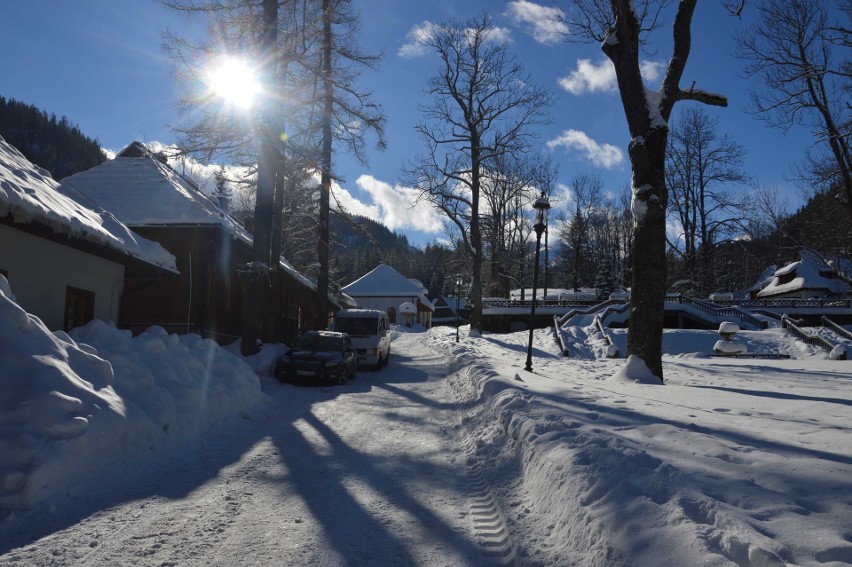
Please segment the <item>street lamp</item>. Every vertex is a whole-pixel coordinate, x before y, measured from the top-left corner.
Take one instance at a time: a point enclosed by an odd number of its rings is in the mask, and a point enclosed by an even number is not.
[[[527,357],[525,370],[532,372],[532,355],[533,333],[535,326],[535,315],[539,264],[541,237],[545,230],[547,225],[547,215],[550,204],[548,198],[543,190],[540,196],[533,204],[535,211],[535,218],[533,226],[536,234],[536,245],[531,310],[529,329],[529,337]]]
[[[456,342],[459,343],[459,327],[460,323],[459,318],[459,302],[461,289],[463,282],[462,275],[458,274],[456,277]]]

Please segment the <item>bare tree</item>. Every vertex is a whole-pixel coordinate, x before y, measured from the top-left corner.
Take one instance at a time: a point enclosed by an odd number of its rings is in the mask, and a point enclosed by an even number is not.
[[[631,311],[628,330],[628,354],[641,358],[653,374],[663,380],[662,357],[662,340],[666,274],[666,215],[668,195],[664,177],[668,122],[675,104],[682,100],[692,100],[713,105],[726,106],[728,101],[724,97],[695,88],[681,89],[680,84],[691,49],[691,26],[696,0],[679,0],[676,4],[673,25],[673,51],[660,89],[655,92],[646,89],[640,70],[640,53],[648,34],[660,26],[661,13],[671,2],[662,0],[572,0],[576,9],[566,13],[566,21],[577,38],[598,43],[613,65],[630,135],[629,153],[632,169],[633,253]]]
[[[509,296],[513,267],[517,262],[518,239],[526,220],[525,215],[538,193],[547,189],[550,183],[552,167],[548,160],[529,159],[527,155],[520,158],[514,155],[498,155],[488,163],[488,167],[483,171],[483,181],[481,186],[483,201],[482,227],[485,252],[490,268],[488,280],[488,293],[492,296]]]
[[[844,24],[836,20],[840,12],[850,18],[852,3],[826,0],[765,0],[758,3],[759,22],[738,37],[739,52],[749,63],[747,69],[748,75],[760,77],[766,88],[752,92],[752,109],[771,125],[787,131],[796,123],[809,128],[819,150],[807,157],[805,164],[808,180],[824,190],[837,191],[852,218],[852,155],[850,151],[850,136],[852,132],[852,107],[849,103],[849,93],[852,88],[852,67],[848,55],[851,34],[848,21]]]
[[[378,107],[370,101],[370,94],[355,87],[360,68],[374,66],[379,57],[362,54],[357,48],[357,15],[351,9],[351,0],[294,0],[287,2],[248,0],[161,0],[172,8],[206,17],[211,31],[205,39],[195,44],[173,33],[166,40],[189,85],[203,84],[203,71],[212,56],[225,53],[250,59],[263,76],[267,100],[261,112],[233,113],[221,112],[222,103],[204,93],[192,93],[183,101],[191,122],[180,129],[186,151],[208,160],[219,155],[254,168],[256,183],[269,183],[275,189],[269,194],[258,185],[255,202],[264,204],[253,215],[255,242],[264,245],[267,227],[277,235],[271,242],[272,256],[292,248],[286,237],[284,218],[292,219],[283,208],[311,210],[314,197],[304,191],[305,180],[320,171],[322,181],[311,188],[320,194],[319,217],[305,234],[313,234],[314,252],[319,256],[318,283],[318,319],[309,324],[325,327],[329,290],[329,203],[333,176],[331,155],[333,144],[340,144],[362,160],[367,132],[378,133],[380,148],[384,146],[382,126],[384,119]],[[275,288],[280,275],[276,256],[265,263],[273,272],[267,281]],[[265,172],[258,156],[265,156],[275,162]],[[274,33],[274,40],[261,48],[261,36]],[[260,293],[253,292],[246,305],[250,309]],[[276,314],[270,313],[269,322],[278,319]],[[294,201],[296,197],[303,199],[298,206]],[[253,277],[257,270],[245,271]]]
[[[372,131],[378,135],[379,147],[384,148],[383,127],[384,117],[379,107],[370,101],[370,94],[356,89],[355,84],[361,67],[373,68],[380,57],[362,53],[358,48],[355,41],[358,17],[351,9],[352,0],[322,0],[321,67],[318,74],[321,78],[322,90],[320,118],[321,131],[319,235],[317,247],[317,256],[319,261],[317,323],[318,328],[326,328],[328,315],[330,219],[330,205],[332,178],[332,153],[335,140],[347,146],[361,161],[365,160],[363,150],[366,131]]]
[[[563,237],[572,252],[573,267],[572,272],[572,284],[574,291],[580,291],[581,284],[588,284],[590,277],[584,277],[585,265],[592,263],[589,255],[590,247],[591,228],[593,217],[598,211],[602,197],[603,187],[603,181],[597,176],[585,172],[576,174],[569,183],[573,196],[572,209],[564,226]]]
[[[720,136],[717,132],[718,121],[700,108],[690,107],[682,111],[670,137],[666,159],[666,181],[670,191],[673,213],[681,229],[682,245],[673,247],[683,258],[686,277],[696,284],[698,293],[705,294],[716,287],[713,259],[715,245],[743,225],[744,214],[743,209],[744,203],[730,192],[730,186],[743,183],[748,179],[741,168],[746,149],[734,142],[725,134]]]
[[[426,152],[418,157],[408,173],[411,183],[420,190],[420,197],[431,203],[455,224],[471,257],[471,332],[481,332],[483,243],[481,208],[483,174],[489,162],[502,155],[523,154],[530,150],[533,138],[530,126],[546,119],[545,112],[552,98],[549,93],[536,86],[510,53],[506,44],[497,41],[489,15],[485,14],[466,22],[437,26],[424,43],[439,55],[441,71],[429,80],[427,92],[433,96],[433,103],[422,110],[427,121],[416,127],[427,146]]]

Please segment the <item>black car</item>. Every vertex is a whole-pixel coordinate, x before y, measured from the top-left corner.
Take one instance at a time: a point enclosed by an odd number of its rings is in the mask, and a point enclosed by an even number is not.
[[[357,375],[357,354],[348,335],[344,333],[325,331],[307,331],[277,362],[275,368],[275,377],[282,381],[305,384],[328,383],[342,384]]]

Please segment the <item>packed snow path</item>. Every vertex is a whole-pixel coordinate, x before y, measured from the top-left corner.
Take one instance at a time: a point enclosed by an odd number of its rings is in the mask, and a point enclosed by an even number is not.
[[[449,390],[447,358],[430,350],[421,333],[403,333],[394,341],[391,364],[379,372],[363,371],[348,385],[324,388],[299,388],[264,379],[264,391],[268,396],[263,408],[239,419],[200,445],[158,461],[160,470],[122,472],[124,478],[105,478],[98,491],[75,505],[75,513],[62,512],[44,522],[43,533],[18,535],[19,540],[3,543],[0,565],[167,565],[464,566],[506,562],[508,544],[501,521],[474,471],[468,470],[453,427],[458,422],[458,394]],[[489,532],[498,536],[489,542]]]

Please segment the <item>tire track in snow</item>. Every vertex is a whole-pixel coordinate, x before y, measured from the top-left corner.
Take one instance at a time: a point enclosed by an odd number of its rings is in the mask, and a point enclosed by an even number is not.
[[[516,547],[509,534],[505,518],[478,466],[470,468],[471,488],[477,495],[474,499],[471,507],[474,530],[477,542],[481,548],[488,565],[501,566],[514,566],[516,562]]]

